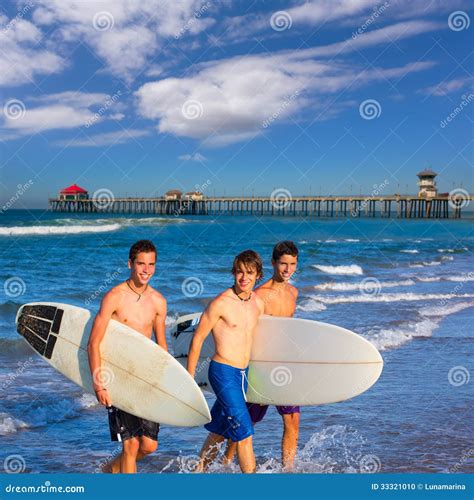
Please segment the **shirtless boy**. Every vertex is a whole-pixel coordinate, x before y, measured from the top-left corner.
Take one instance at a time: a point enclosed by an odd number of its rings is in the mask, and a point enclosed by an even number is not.
[[[114,319],[133,328],[150,339],[154,330],[156,341],[163,349],[167,350],[165,334],[166,302],[162,295],[151,287],[149,283],[155,271],[157,252],[152,242],[148,240],[139,240],[130,248],[128,265],[130,269],[130,278],[110,290],[104,297],[92,328],[88,346],[89,363],[93,379],[94,388],[98,401],[109,409],[109,424],[112,441],[122,441],[122,453],[104,471],[115,473],[136,473],[136,461],[155,451],[157,447],[159,424],[135,416],[114,407],[106,386],[101,382],[107,379],[106,374],[101,372],[100,344],[103,339],[110,319]]]
[[[264,314],[283,317],[292,317],[296,307],[296,301],[298,294],[298,290],[288,282],[297,269],[298,249],[292,241],[282,241],[275,245],[272,256],[273,276],[267,281],[257,288],[255,294],[264,301]],[[296,406],[276,406],[278,413],[282,416],[283,422],[282,453],[282,466],[285,471],[293,470],[299,433],[300,408]],[[262,420],[269,406],[247,403],[253,425]],[[229,441],[225,456],[228,461],[232,461],[235,451],[235,445]]]
[[[217,445],[225,439],[229,439],[235,444],[240,467],[243,473],[253,473],[256,469],[252,440],[253,427],[246,405],[245,395],[248,384],[247,374],[252,343],[258,320],[264,309],[263,301],[252,291],[256,281],[262,277],[262,262],[257,253],[251,250],[246,250],[235,257],[232,270],[235,279],[232,287],[226,290],[214,299],[205,310],[193,338],[188,356],[188,371],[194,377],[196,368],[203,343],[208,334],[212,331],[216,350],[209,367],[209,380],[217,398],[211,410],[212,421],[204,426],[210,432],[202,448],[196,472],[204,472],[217,455]]]

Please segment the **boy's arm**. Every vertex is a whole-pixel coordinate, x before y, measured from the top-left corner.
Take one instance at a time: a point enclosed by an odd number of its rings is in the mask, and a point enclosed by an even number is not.
[[[256,299],[257,305],[260,311],[260,315],[263,315],[265,312],[265,299],[262,298],[262,295],[260,295],[260,296],[256,294]]]
[[[189,350],[187,364],[187,369],[190,374],[194,378],[196,368],[199,358],[202,346],[204,341],[216,324],[220,317],[220,307],[216,300],[211,302],[202,315],[198,326],[194,334]]]
[[[160,296],[157,300],[157,310],[154,322],[154,328],[156,340],[157,344],[161,347],[168,352],[168,348],[166,338],[166,326],[165,326],[167,310],[167,303],[164,298]]]
[[[263,303],[263,308],[270,303],[273,297],[274,293],[270,288],[270,291],[266,290],[263,285],[255,289],[255,294],[258,306],[261,311],[261,303]],[[259,313],[264,315],[264,312]]]
[[[108,292],[103,298],[100,309],[94,321],[91,332],[88,344],[88,352],[89,364],[93,380],[93,385],[98,401],[103,405],[108,406],[112,405],[111,399],[106,387],[103,386],[102,381],[107,378],[101,371],[100,345],[103,339],[109,322],[117,306],[117,296],[112,292]]]
[[[293,287],[294,295],[294,309],[292,315],[293,318],[296,310],[297,301],[299,294],[299,290],[295,287]]]

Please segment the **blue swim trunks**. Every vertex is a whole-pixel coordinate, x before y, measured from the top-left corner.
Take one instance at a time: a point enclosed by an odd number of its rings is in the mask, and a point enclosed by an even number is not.
[[[248,382],[247,376],[248,368],[244,369],[237,368],[212,360],[209,367],[208,378],[217,398],[211,410],[212,421],[204,426],[210,432],[220,435],[235,442],[241,441],[254,434],[252,422],[246,405],[245,394],[247,390]]]

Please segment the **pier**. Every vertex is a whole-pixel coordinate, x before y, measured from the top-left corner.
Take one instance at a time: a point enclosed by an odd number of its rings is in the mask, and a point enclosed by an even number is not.
[[[301,216],[314,218],[333,217],[355,218],[360,217],[377,217],[407,219],[432,219],[461,218],[461,211],[474,197],[455,197],[441,196],[430,198],[400,195],[389,196],[301,196],[283,200],[269,197],[202,197],[202,199],[169,199],[165,197],[149,198],[127,198],[95,199],[91,198],[71,200],[56,198],[49,198],[49,207],[54,212],[87,213],[148,214],[183,216],[188,215],[211,216],[229,215],[234,216],[250,215],[261,216]]]

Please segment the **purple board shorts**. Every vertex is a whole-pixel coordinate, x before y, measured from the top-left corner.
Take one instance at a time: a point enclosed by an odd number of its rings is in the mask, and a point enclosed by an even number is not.
[[[247,407],[253,424],[257,423],[261,421],[265,415],[269,406],[251,403],[247,403]],[[282,415],[300,413],[300,406],[278,406],[277,404],[276,408],[279,414]]]

